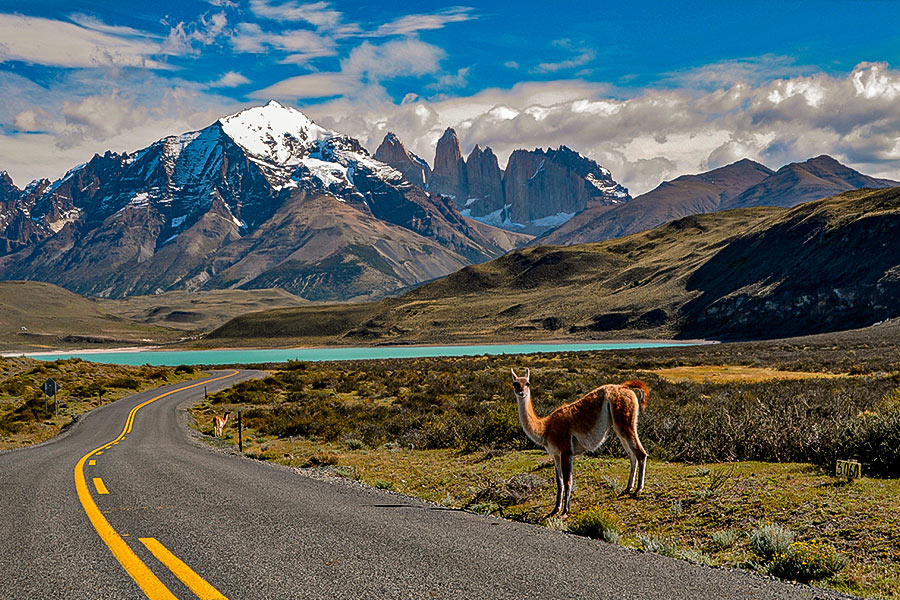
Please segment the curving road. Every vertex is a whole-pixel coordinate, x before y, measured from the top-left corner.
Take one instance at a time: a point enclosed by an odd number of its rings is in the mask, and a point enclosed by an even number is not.
[[[204,384],[211,392],[262,374],[252,371],[221,371],[199,381],[169,386],[120,400],[82,417],[65,435],[40,446],[0,454],[0,599],[250,599],[341,598],[364,599],[559,598],[686,599],[709,598],[828,598],[840,596],[747,573],[703,567],[527,525],[445,509],[386,492],[300,476],[292,470],[218,452],[192,442],[184,406],[202,396]]]

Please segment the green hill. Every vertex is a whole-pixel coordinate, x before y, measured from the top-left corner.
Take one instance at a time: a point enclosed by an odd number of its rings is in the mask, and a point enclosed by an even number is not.
[[[396,298],[374,303],[276,310],[238,317],[212,332],[205,343],[283,344],[288,343],[393,343],[490,341],[505,342],[545,339],[604,339],[636,337],[773,338],[857,328],[900,315],[900,255],[896,241],[900,236],[900,188],[881,190],[860,190],[790,208],[751,208],[687,217],[647,232],[605,242],[564,247],[542,246],[516,251],[490,262],[469,267]]]

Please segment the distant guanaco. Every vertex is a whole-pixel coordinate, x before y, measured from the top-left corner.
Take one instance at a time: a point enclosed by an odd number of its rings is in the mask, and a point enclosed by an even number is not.
[[[557,492],[555,507],[551,515],[568,516],[573,482],[573,457],[598,448],[604,443],[611,425],[630,457],[631,467],[627,492],[638,495],[644,487],[647,453],[640,442],[637,432],[639,408],[645,408],[651,391],[646,384],[637,380],[600,386],[572,403],[564,404],[545,417],[540,417],[534,412],[530,384],[530,370],[526,369],[525,375],[521,378],[511,368],[520,422],[528,438],[545,449],[553,458],[556,470]],[[639,402],[636,391],[642,395]]]
[[[214,416],[213,419],[215,434],[217,437],[221,437],[223,435],[224,427],[228,420],[231,411],[224,411],[224,417]]]

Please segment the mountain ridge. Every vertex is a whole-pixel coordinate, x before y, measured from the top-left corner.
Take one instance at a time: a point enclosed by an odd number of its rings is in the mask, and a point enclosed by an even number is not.
[[[746,158],[705,173],[681,176],[663,184],[623,205],[610,208],[594,207],[581,212],[565,223],[533,240],[533,245],[546,244],[570,245],[611,239],[650,229],[675,219],[691,215],[752,206],[776,206],[789,207],[854,189],[866,187],[877,188],[900,186],[900,182],[870,177],[843,165],[828,155],[822,155],[803,162],[791,163],[775,171]]]

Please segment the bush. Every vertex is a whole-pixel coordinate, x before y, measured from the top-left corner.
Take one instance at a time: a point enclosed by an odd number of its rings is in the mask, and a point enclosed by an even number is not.
[[[106,382],[106,385],[113,388],[128,389],[136,390],[140,388],[140,381],[131,377],[116,377],[118,378],[111,379]]]
[[[616,515],[598,507],[593,507],[577,514],[573,517],[568,527],[569,531],[576,534],[596,539],[601,539],[607,542],[614,543],[618,542],[620,532],[623,530],[623,524],[620,518]]]
[[[751,551],[766,562],[770,562],[777,556],[788,554],[794,539],[794,533],[787,529],[777,524],[765,524],[758,527],[751,533],[750,540],[750,547]]]
[[[817,542],[806,543],[802,542],[793,542],[785,552],[776,554],[768,568],[768,572],[777,577],[805,583],[827,579],[845,568],[847,563],[846,559],[831,546],[825,543]]]
[[[865,464],[865,474],[893,477],[900,477],[900,405],[895,394],[878,412],[862,412],[845,430],[841,445],[846,450],[843,457],[835,456],[834,458],[854,458]]]

